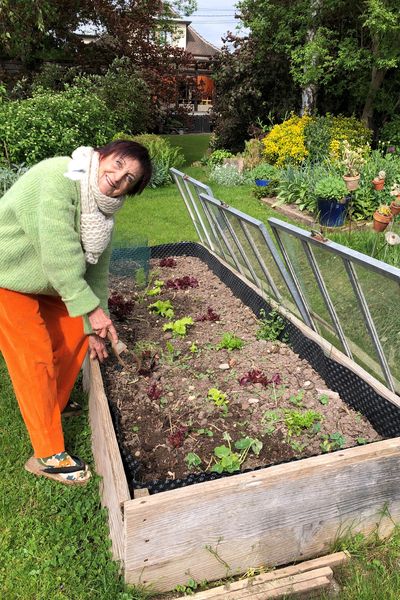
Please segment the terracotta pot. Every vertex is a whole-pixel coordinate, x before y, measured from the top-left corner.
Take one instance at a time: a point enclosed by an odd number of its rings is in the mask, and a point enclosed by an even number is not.
[[[350,176],[344,175],[343,178],[347,188],[349,191],[353,191],[357,189],[359,185],[360,175],[354,176]]]
[[[371,181],[373,185],[375,190],[379,191],[383,189],[384,187],[385,182],[382,178],[382,180],[377,179],[376,181],[375,179]]]
[[[373,215],[373,229],[378,232],[381,232],[385,230],[387,226],[390,222],[392,218],[392,215],[388,216],[380,214],[376,211]]]
[[[400,204],[394,204],[396,203],[392,201],[391,205],[390,206],[391,211],[393,216],[398,216],[396,215],[400,214]]]

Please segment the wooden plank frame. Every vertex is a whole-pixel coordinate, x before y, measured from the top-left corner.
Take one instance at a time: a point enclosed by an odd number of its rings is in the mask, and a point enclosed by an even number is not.
[[[103,477],[101,493],[102,502],[108,509],[113,556],[120,561],[127,583],[149,585],[161,592],[171,590],[178,584],[185,584],[189,578],[211,581],[245,572],[260,565],[273,567],[314,558],[329,552],[335,540],[349,533],[361,532],[367,534],[377,528],[381,536],[387,536],[400,519],[400,437],[394,438],[329,454],[305,459],[152,495],[131,498],[111,418],[98,363],[87,359],[84,366],[84,382],[89,391],[89,409],[92,432],[92,444],[96,470]],[[399,398],[337,350],[328,349],[325,340],[307,328],[287,312],[284,316],[302,328],[304,334],[316,341],[330,358],[349,367],[384,397],[399,406]]]

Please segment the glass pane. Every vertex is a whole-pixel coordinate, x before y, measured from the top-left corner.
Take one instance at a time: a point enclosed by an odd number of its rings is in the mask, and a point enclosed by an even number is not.
[[[216,236],[211,225],[210,224],[208,215],[205,212],[201,202],[198,196],[197,189],[199,193],[203,193],[203,188],[197,188],[188,182],[192,198],[192,210],[197,226],[202,233],[201,237],[204,244],[208,246],[209,245],[208,238],[211,244],[211,249],[218,253],[218,241],[216,240]],[[207,240],[207,233],[209,235]]]
[[[396,380],[396,389],[400,392],[400,321],[397,314],[399,305],[399,283],[392,279],[360,265],[355,265],[355,269],[358,277],[360,285],[363,291],[382,346],[387,361],[392,374]]]
[[[300,240],[292,235],[280,231],[279,236],[287,253],[309,309],[312,319],[319,334],[343,352],[344,349],[338,337],[328,310],[306,255],[302,244]]]
[[[279,269],[278,268],[264,238],[262,231],[255,225],[246,222],[246,226],[253,240],[262,261],[270,275],[281,296],[281,301],[284,306],[300,318],[300,313],[295,305],[292,297]],[[275,294],[268,284],[268,294],[275,298]]]
[[[348,344],[353,356],[361,366],[371,373],[383,380],[383,374],[375,347],[367,327],[357,298],[346,270],[344,262],[340,256],[332,253],[321,247],[312,246],[312,251],[317,263]]]
[[[223,256],[223,257],[233,268],[237,270],[237,265],[234,259],[234,256],[237,260],[237,251],[226,223],[223,215],[218,206],[206,201],[204,201],[206,208],[210,215],[210,219],[213,225],[213,226],[220,250],[216,248],[216,252]]]
[[[238,259],[242,265],[245,276],[254,283],[257,287],[261,287],[261,280],[265,278],[259,263],[256,259],[254,251],[249,242],[243,229],[240,224],[241,218],[226,211],[225,210],[225,215],[236,237],[236,246],[240,245],[242,253],[245,257],[243,261],[242,255],[238,252]]]

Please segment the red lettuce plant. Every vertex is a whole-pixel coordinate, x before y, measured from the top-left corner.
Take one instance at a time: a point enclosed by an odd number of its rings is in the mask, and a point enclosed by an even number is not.
[[[182,446],[188,429],[186,426],[182,426],[178,428],[177,428],[175,432],[170,434],[167,438],[167,442],[174,448],[178,448]]]
[[[121,294],[117,293],[113,293],[108,300],[108,306],[110,310],[113,314],[116,320],[120,321],[124,321],[130,315],[132,311],[135,303],[131,300],[126,300]]]
[[[147,393],[148,397],[152,400],[156,401],[157,400],[162,396],[163,392],[163,391],[162,387],[158,387],[156,382],[153,382],[148,388]]]
[[[182,278],[170,279],[165,282],[166,287],[170,289],[183,290],[190,288],[198,287],[198,282],[196,278],[189,276],[183,276]]]
[[[171,258],[164,258],[160,260],[159,265],[160,267],[164,267],[175,268],[177,265],[177,263],[175,259]]]
[[[265,387],[271,384],[280,385],[281,381],[281,377],[280,377],[279,373],[275,373],[270,380],[262,371],[255,369],[249,371],[238,380],[241,385],[260,383]]]
[[[213,322],[221,320],[220,319],[220,315],[215,312],[211,307],[208,307],[206,313],[202,315],[197,316],[195,319],[197,321],[209,321]]]

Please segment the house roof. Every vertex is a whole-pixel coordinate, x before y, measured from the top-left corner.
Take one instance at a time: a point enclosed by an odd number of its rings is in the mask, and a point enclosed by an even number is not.
[[[220,50],[215,46],[209,42],[208,42],[197,32],[190,26],[188,26],[187,29],[186,51],[196,57],[211,57],[216,55]]]

